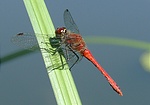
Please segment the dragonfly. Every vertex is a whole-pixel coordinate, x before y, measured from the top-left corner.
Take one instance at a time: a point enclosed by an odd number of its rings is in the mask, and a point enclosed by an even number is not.
[[[60,49],[63,49],[63,53],[65,53],[65,57],[67,62],[69,63],[72,58],[76,57],[76,60],[74,60],[74,64],[73,62],[70,68],[71,68],[79,61],[84,57],[88,60],[101,72],[108,82],[114,91],[115,91],[121,96],[123,96],[123,94],[120,88],[117,84],[112,78],[104,69],[96,60],[89,49],[88,49],[84,40],[81,35],[77,26],[73,19],[71,14],[69,10],[67,9],[65,9],[63,17],[64,17],[64,21],[65,27],[60,27],[55,30],[56,37],[51,37],[49,38],[50,44],[53,48],[56,48],[55,52],[60,51]],[[26,39],[30,38],[30,35],[27,35],[23,33],[18,33],[16,37],[21,36],[25,37],[28,36]],[[30,41],[28,42],[32,42],[31,39],[29,39]],[[22,42],[22,39],[21,40]]]

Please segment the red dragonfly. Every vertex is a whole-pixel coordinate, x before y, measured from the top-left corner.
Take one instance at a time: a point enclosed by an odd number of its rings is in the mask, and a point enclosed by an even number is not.
[[[122,92],[121,91],[121,90],[117,84],[109,75],[104,69],[96,60],[93,56],[91,52],[86,46],[86,44],[82,37],[79,33],[79,30],[72,17],[68,9],[66,9],[64,13],[64,21],[66,28],[65,27],[57,28],[55,32],[56,33],[56,37],[61,39],[61,41],[63,44],[64,42],[66,46],[69,47],[70,50],[77,52],[82,56],[83,56],[93,63],[97,68],[104,76],[107,80],[112,88],[121,96],[123,96]]]
[[[53,48],[56,48],[56,51],[63,51],[64,54],[61,53],[60,55],[64,55],[68,63],[68,64],[72,65],[70,67],[70,70],[83,56],[86,58],[96,66],[98,70],[102,73],[109,83],[112,88],[121,96],[123,96],[123,95],[120,88],[119,87],[116,83],[102,67],[96,60],[93,56],[89,49],[86,46],[86,44],[79,32],[79,30],[72,17],[68,9],[67,8],[64,12],[64,22],[66,27],[63,27],[57,28],[55,32],[56,36],[57,37],[49,38],[50,43]],[[22,46],[27,49],[33,49],[38,46],[35,35],[23,33],[19,33],[14,37],[12,38],[12,42],[20,46]],[[70,63],[72,59],[73,59],[73,63]],[[76,55],[76,61],[74,58]],[[62,50],[59,49],[61,48]]]

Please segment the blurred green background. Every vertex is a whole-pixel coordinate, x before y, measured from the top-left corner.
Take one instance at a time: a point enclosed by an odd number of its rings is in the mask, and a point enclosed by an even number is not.
[[[150,16],[149,12],[150,8],[150,0],[131,0],[121,1],[117,0],[111,1],[111,0],[79,1],[81,0],[73,1],[61,1],[59,0],[55,1],[45,0],[47,6],[54,24],[56,28],[57,27],[64,26],[63,19],[63,12],[67,7],[70,11],[75,21],[78,26],[83,37],[87,43],[88,48],[89,48],[97,60],[115,80],[121,88],[123,92],[124,96],[122,97],[118,96],[110,87],[105,79],[97,69],[88,61],[85,58],[72,69],[72,73],[80,95],[82,103],[86,105],[146,105],[150,104],[150,99],[149,101],[150,93],[150,83],[149,85],[150,77],[150,73],[146,71],[150,70],[150,29],[149,31],[150,23]],[[0,104],[3,105],[38,105],[44,104],[42,105],[56,104],[52,89],[46,72],[42,58],[40,52],[37,51],[7,62],[3,63],[1,61],[0,80]],[[33,33],[32,27],[30,22],[22,0],[16,0],[10,1],[6,0],[0,2],[1,20],[1,39],[1,58],[7,55],[12,54],[17,51],[22,50],[17,46],[12,44],[11,39],[12,36],[19,32],[29,32]],[[25,51],[25,53],[29,53],[29,51]]]

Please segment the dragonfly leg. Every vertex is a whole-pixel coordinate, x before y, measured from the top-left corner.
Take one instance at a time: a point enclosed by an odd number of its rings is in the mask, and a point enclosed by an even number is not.
[[[48,73],[52,72],[53,70],[59,69],[59,70],[64,70],[64,67],[67,64],[63,62],[62,55],[61,54],[59,54],[60,56],[61,65],[58,66],[58,65],[55,66],[55,65],[51,65],[51,66],[47,67],[47,69],[49,69],[49,68],[54,68],[52,70],[48,70]],[[57,67],[56,67],[57,66]]]
[[[60,48],[61,47],[58,47],[54,49],[50,48],[48,49],[44,48],[40,48],[43,49],[50,53],[51,51],[52,55],[56,54],[56,52],[58,52]],[[46,46],[50,45],[50,43],[43,43],[47,45]]]
[[[67,49],[65,47],[64,51],[65,49],[66,59],[69,60],[69,54]],[[70,48],[69,49],[70,51]],[[71,49],[71,51],[72,51],[72,50]]]
[[[40,48],[42,49],[49,53],[52,53],[52,55],[55,55],[57,51],[59,54],[60,58],[59,58],[61,62],[61,65],[57,66],[59,67],[54,67],[53,69],[48,72],[50,72],[56,69],[60,69],[60,67],[62,71],[64,68],[65,63],[63,61],[63,57],[61,56],[64,56],[63,51],[62,52],[61,47],[59,47],[55,49],[50,48],[48,49],[44,48]],[[51,66],[47,68],[50,68],[54,66],[54,65]]]
[[[64,64],[62,56],[64,55],[60,54],[58,55],[60,55],[60,59],[62,64],[62,70],[64,69],[64,65],[66,64]]]
[[[56,52],[56,51],[50,48],[49,49],[43,48],[39,48],[42,49],[49,53],[52,53],[53,56]]]

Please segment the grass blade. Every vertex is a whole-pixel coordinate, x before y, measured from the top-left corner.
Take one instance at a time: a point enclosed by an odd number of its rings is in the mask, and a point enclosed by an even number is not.
[[[60,70],[57,66],[62,64],[59,54],[57,52],[55,55],[51,55],[51,54],[41,49],[42,54],[47,70],[49,76],[53,89],[56,99],[58,105],[81,105],[81,102],[76,88],[72,77],[69,69],[67,65],[63,66],[65,70]],[[24,0],[25,6],[26,8],[31,22],[35,33],[48,34],[53,36],[48,36],[50,37],[54,37],[55,28],[54,27],[48,12],[44,2],[44,0]],[[37,37],[37,38],[40,48],[43,48],[47,49],[51,48],[51,46],[40,42],[49,43],[49,39],[43,36],[43,38],[42,39]],[[63,57],[63,62],[65,62],[65,60]],[[56,68],[58,69],[53,70],[51,69]]]

